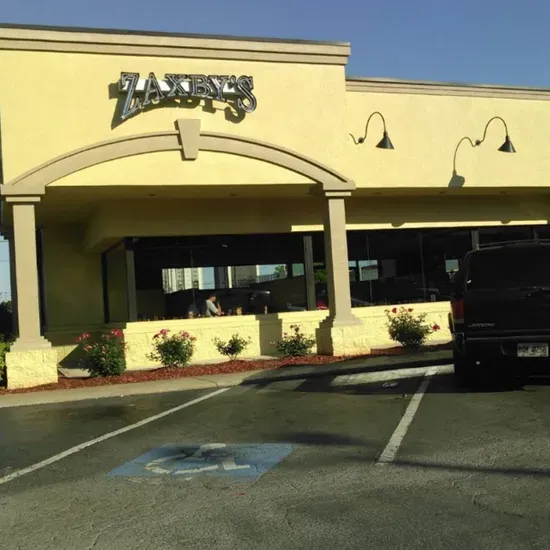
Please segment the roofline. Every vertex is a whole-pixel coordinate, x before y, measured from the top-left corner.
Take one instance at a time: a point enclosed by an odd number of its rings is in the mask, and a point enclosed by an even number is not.
[[[295,39],[245,37],[111,29],[99,28],[45,26],[0,23],[0,50],[20,50],[142,56],[226,59],[261,61],[346,65],[350,52],[350,44],[346,42],[329,42]]]
[[[436,95],[514,99],[541,100],[545,101],[550,100],[550,88],[511,86],[484,84],[471,84],[448,82],[439,82],[416,80],[407,80],[384,78],[347,77],[346,82],[346,88],[348,92],[378,93],[392,93]]]

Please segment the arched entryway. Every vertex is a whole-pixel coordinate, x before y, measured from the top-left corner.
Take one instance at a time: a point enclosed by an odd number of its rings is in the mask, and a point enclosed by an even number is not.
[[[49,348],[50,344],[40,333],[37,261],[35,236],[36,226],[34,209],[49,185],[69,175],[106,162],[138,155],[169,151],[180,151],[183,162],[200,162],[200,151],[206,151],[245,157],[278,166],[309,179],[323,203],[326,256],[329,298],[331,309],[329,317],[322,328],[326,336],[318,342],[318,351],[326,353],[341,353],[347,337],[344,333],[346,327],[358,328],[359,322],[351,313],[346,235],[345,199],[354,189],[354,183],[336,171],[315,160],[281,146],[239,136],[201,131],[199,120],[176,120],[175,130],[127,136],[100,142],[66,153],[32,169],[2,186],[0,192],[4,201],[13,207],[13,246],[15,253],[15,278],[19,335],[11,354]],[[11,368],[16,368],[17,361],[12,357]]]

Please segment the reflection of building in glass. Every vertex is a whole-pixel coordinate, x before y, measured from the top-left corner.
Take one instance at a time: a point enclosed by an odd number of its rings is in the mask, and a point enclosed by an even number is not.
[[[183,290],[188,290],[193,288],[203,290],[218,288],[242,288],[260,282],[264,279],[269,280],[273,279],[275,275],[260,275],[260,265],[249,265],[247,266],[235,266],[210,268],[206,267],[182,268],[170,268],[162,270],[163,288],[165,293],[171,293]]]
[[[257,282],[260,276],[260,265],[250,265],[248,266],[235,266],[230,268],[230,283],[229,288],[233,288],[246,287]]]
[[[187,290],[193,288],[200,289],[204,288],[205,272],[206,268],[171,268],[162,270],[163,288],[165,293],[171,293],[183,290]]]

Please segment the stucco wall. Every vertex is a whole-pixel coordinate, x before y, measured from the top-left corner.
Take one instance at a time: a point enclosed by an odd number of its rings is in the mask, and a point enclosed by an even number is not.
[[[130,235],[135,237],[224,234],[285,233],[296,231],[322,230],[322,206],[321,199],[311,198],[280,199],[274,198],[265,200],[255,199],[230,200],[226,199],[175,199],[169,200],[153,199],[113,201],[103,206],[89,223],[85,246],[92,247],[110,238],[119,238]]]
[[[4,51],[0,55],[0,72],[10,76],[10,83],[26,83],[30,74],[34,82],[56,84],[40,86],[40,100],[36,100],[36,86],[12,85],[0,87],[5,178],[9,180],[23,172],[56,156],[101,140],[159,130],[173,130],[175,118],[201,118],[203,130],[253,137],[282,145],[320,160],[342,157],[345,107],[345,82],[343,66],[216,59],[180,59],[159,57],[19,51]],[[117,102],[117,86],[120,72],[139,72],[143,78],[153,71],[160,79],[165,73],[249,75],[254,77],[254,92],[259,101],[257,109],[241,119],[233,113],[226,113],[224,104],[214,102],[214,110],[201,106],[183,105],[179,108],[159,106],[118,125],[113,121]],[[158,177],[151,184],[163,185],[163,178]]]
[[[53,330],[60,327],[81,326],[93,326],[103,323],[103,309],[101,279],[101,269],[100,254],[85,251],[82,246],[84,235],[84,229],[80,226],[66,225],[62,226],[48,226],[44,228],[43,241],[45,292],[48,329]]]
[[[511,139],[517,150],[517,154],[505,154],[497,151],[505,139],[505,131],[501,121],[493,121],[488,129],[486,142],[474,149],[466,142],[461,145],[457,157],[457,173],[464,178],[463,184],[464,190],[482,186],[497,188],[514,187],[548,187],[550,183],[547,177],[550,167],[550,137],[547,131],[550,121],[550,105],[548,101],[407,93],[391,93],[390,89],[388,93],[349,91],[346,95],[347,106],[345,139],[347,144],[345,159],[334,159],[335,167],[344,170],[347,176],[356,181],[358,187],[395,188],[448,188],[452,174],[455,147],[463,136],[469,136],[474,140],[482,138],[486,123],[494,116],[501,116],[507,122]],[[366,144],[355,146],[348,132],[357,137],[363,135],[366,121],[373,111],[380,111],[385,117],[389,134],[395,148],[392,152],[374,147],[382,137],[382,121],[376,116],[370,121]]]

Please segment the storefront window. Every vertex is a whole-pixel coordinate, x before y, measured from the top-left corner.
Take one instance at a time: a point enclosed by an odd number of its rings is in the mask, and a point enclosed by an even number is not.
[[[528,240],[533,238],[533,227],[520,226],[522,227],[485,227],[479,229],[479,241],[480,245],[485,245],[493,243],[512,241]]]
[[[366,232],[359,232],[348,239],[350,250],[350,257],[361,258],[357,260],[359,277],[351,282],[352,297],[357,304],[361,301],[368,305],[381,305],[448,300],[451,278],[460,265],[460,259],[471,249],[471,235],[469,230],[450,230],[390,230]]]

